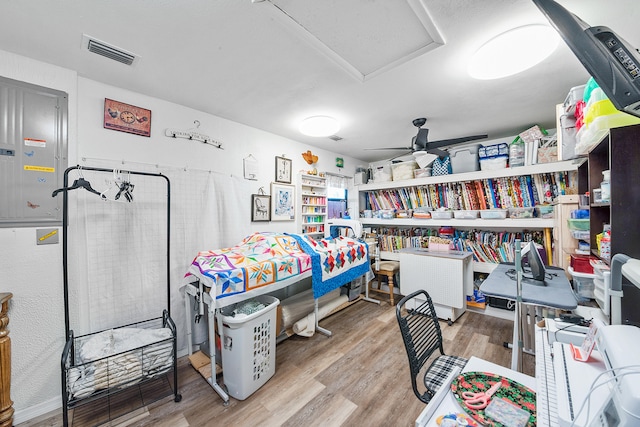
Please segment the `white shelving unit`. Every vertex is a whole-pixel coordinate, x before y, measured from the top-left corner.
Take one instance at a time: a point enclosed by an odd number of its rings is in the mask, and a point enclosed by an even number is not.
[[[364,192],[371,191],[402,188],[454,182],[472,181],[486,179],[571,171],[576,171],[584,161],[583,159],[572,160],[497,170],[483,171],[478,171],[440,176],[435,176],[399,181],[365,184],[356,187],[360,193],[360,204],[362,209],[365,202]],[[397,218],[393,219],[361,218],[363,226],[416,227],[435,228],[445,226],[451,226],[457,228],[468,229],[518,231],[525,229],[554,229],[554,219],[536,218],[474,219],[433,219]],[[474,272],[489,273],[495,268],[495,264],[484,262],[473,262],[473,268]],[[398,254],[393,252],[381,251],[381,259],[399,260]]]
[[[365,184],[357,186],[357,190],[361,192],[374,190],[399,188],[453,182],[478,180],[492,178],[509,177],[534,174],[547,173],[577,170],[580,165],[584,162],[584,158],[564,161],[511,168],[507,168],[498,170],[478,171],[438,176],[425,177],[407,180],[378,183]]]
[[[482,180],[487,179],[515,177],[521,176],[570,171],[577,171],[585,159],[576,159],[565,161],[487,171],[479,171],[441,176],[426,177],[401,181],[365,184],[356,187],[359,192],[360,209],[364,210],[366,203],[366,191],[388,190],[437,184]],[[386,219],[370,218],[361,218],[364,227],[389,227],[438,228],[444,226],[449,226],[459,229],[470,229],[504,231],[541,230],[547,230],[549,234],[556,224],[553,218],[548,219],[543,218],[465,219],[427,219],[405,218]],[[468,309],[494,316],[513,320],[513,311],[487,306],[485,309],[470,307]],[[498,264],[487,262],[472,262],[473,272],[490,274]],[[381,251],[380,255],[381,259],[400,260],[400,252]]]
[[[300,199],[298,215],[298,229],[300,233],[311,235],[315,238],[323,238],[327,215],[327,196],[326,192],[327,188],[326,177],[317,175],[300,174],[298,178],[298,192]]]

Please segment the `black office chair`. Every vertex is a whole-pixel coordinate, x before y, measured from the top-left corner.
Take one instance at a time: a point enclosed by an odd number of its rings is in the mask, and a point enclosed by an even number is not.
[[[422,402],[428,403],[438,390],[452,370],[456,367],[464,368],[468,360],[461,357],[445,355],[443,347],[443,340],[441,330],[432,300],[428,293],[423,290],[419,290],[401,299],[396,306],[396,315],[407,353],[409,361],[413,391]],[[424,374],[423,379],[426,391],[422,392],[418,389],[418,378],[430,357],[439,348],[440,354],[430,365]]]

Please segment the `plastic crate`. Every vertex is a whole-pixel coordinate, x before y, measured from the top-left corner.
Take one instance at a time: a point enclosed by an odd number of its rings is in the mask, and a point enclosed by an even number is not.
[[[588,219],[567,219],[569,228],[571,230],[583,230],[581,231],[589,230],[590,226],[590,220]]]
[[[261,295],[246,301],[224,307],[221,311],[223,327],[222,346],[222,356],[224,383],[227,388],[229,395],[239,400],[244,400],[256,391],[263,385],[275,374],[276,325],[276,309],[279,302],[277,298],[266,295]],[[249,301],[256,301],[263,304],[264,308],[248,315],[231,315],[237,308]]]
[[[449,149],[452,169],[452,174],[477,171],[480,169],[479,163],[479,158],[478,156],[480,145],[474,145],[457,148],[453,148]]]

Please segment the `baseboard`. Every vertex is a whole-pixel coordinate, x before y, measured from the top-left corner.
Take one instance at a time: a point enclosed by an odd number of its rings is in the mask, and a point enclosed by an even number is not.
[[[59,394],[58,396],[33,406],[20,410],[15,410],[13,420],[14,426],[24,422],[29,421],[46,414],[51,415],[50,413],[54,411],[60,411],[62,406],[62,398]]]

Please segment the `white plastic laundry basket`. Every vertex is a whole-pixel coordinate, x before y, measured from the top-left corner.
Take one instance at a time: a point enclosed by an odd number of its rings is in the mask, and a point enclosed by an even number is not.
[[[243,401],[268,381],[275,374],[276,318],[276,308],[279,303],[277,298],[265,294],[248,300],[261,302],[266,307],[248,315],[232,315],[235,309],[246,302],[240,303],[221,309],[223,323],[222,358],[224,383],[230,396]]]

